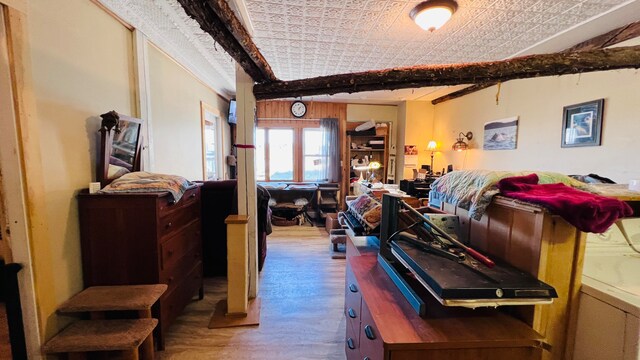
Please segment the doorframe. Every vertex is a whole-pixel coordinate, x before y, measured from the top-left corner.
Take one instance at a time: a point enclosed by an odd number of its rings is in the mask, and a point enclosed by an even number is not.
[[[9,48],[10,43],[15,46],[24,46],[27,41],[24,30],[27,14],[21,8],[11,7],[23,3],[19,1],[11,1],[7,4],[4,0],[0,0],[0,95],[0,121],[0,170],[2,174],[0,185],[4,196],[1,200],[6,222],[1,225],[14,262],[20,264],[24,267],[18,274],[18,279],[28,359],[41,359],[41,341],[30,246],[30,232],[27,202],[26,178],[24,168],[24,154],[22,146],[22,136],[16,106],[20,106],[21,98],[17,96],[16,75],[22,68],[21,56],[9,56],[14,52]]]

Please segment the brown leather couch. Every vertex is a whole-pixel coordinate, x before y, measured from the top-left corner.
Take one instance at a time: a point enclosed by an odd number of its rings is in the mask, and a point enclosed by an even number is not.
[[[216,276],[227,276],[227,231],[225,220],[229,214],[237,214],[237,180],[224,180],[220,181],[202,181],[201,192],[202,220],[203,260],[204,277]],[[271,233],[270,218],[268,203],[269,199],[269,194],[267,190],[258,186],[257,192],[258,220],[258,259],[259,271],[263,267],[267,251],[266,236]]]

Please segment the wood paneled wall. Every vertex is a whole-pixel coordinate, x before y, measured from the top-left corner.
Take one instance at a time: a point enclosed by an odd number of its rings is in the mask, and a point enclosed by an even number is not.
[[[347,115],[347,103],[315,102],[304,102],[307,106],[307,113],[301,118],[295,118],[291,113],[290,109],[293,101],[258,101],[256,106],[257,110],[256,116],[258,123],[267,124],[274,126],[280,125],[283,126],[302,119],[302,121],[315,120],[323,118],[337,118],[339,122],[341,165],[342,170],[341,189],[341,194],[348,194],[349,179],[348,178],[348,161],[345,159],[346,155],[346,137]],[[345,203],[341,200],[341,204]]]

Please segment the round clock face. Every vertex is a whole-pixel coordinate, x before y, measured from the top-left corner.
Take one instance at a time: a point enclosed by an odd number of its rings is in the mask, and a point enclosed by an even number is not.
[[[301,117],[305,115],[306,111],[307,111],[306,106],[303,102],[299,101],[296,101],[292,103],[291,108],[291,113],[296,117]]]

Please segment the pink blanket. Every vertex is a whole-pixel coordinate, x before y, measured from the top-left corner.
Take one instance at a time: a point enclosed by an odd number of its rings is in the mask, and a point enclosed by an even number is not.
[[[513,198],[541,205],[560,216],[580,230],[588,232],[601,233],[605,231],[619,218],[632,215],[633,211],[629,205],[617,199],[596,195],[569,187],[563,184],[538,184],[538,178],[535,173],[530,175],[506,178],[499,181],[497,185],[503,195]]]

